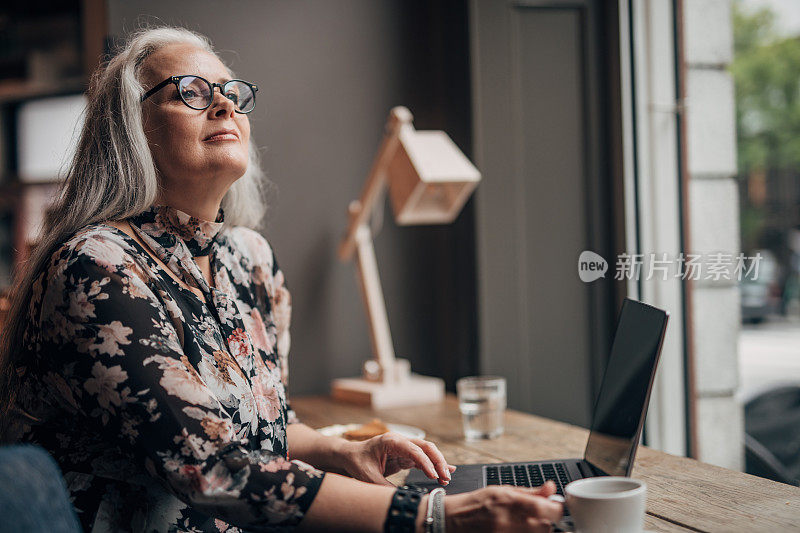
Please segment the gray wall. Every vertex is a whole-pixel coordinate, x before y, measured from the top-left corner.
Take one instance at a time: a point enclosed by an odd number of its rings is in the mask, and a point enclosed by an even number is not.
[[[258,108],[251,116],[254,140],[263,150],[263,167],[277,187],[264,233],[272,244],[293,294],[293,313],[290,390],[293,394],[327,392],[330,378],[358,375],[361,362],[371,353],[366,321],[352,264],[339,264],[334,253],[345,226],[347,203],[358,196],[379,144],[390,107],[402,104],[412,109],[418,129],[444,129],[469,154],[469,89],[465,7],[456,5],[433,8],[422,2],[356,0],[318,1],[241,1],[228,3],[205,1],[108,1],[109,34],[116,38],[137,27],[140,22],[179,24],[209,36],[222,57],[239,76],[259,84]],[[451,385],[456,376],[472,373],[476,357],[472,209],[470,205],[453,227],[396,228],[389,217],[376,245],[397,355],[411,359],[414,371],[445,376]]]
[[[617,310],[612,261],[605,279],[583,284],[576,271],[580,252],[590,249],[610,260],[614,244],[612,184],[608,164],[607,70],[602,28],[607,19],[601,2],[590,0],[539,0],[487,2],[472,0],[470,13],[472,30],[476,160],[485,177],[477,196],[478,271],[481,333],[480,364],[484,371],[508,377],[509,406],[585,426],[589,424],[598,384],[604,370]]]

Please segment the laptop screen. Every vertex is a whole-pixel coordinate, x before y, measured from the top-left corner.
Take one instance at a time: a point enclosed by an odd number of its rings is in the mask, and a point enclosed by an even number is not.
[[[608,475],[617,476],[629,475],[648,403],[651,385],[658,359],[668,314],[661,310],[627,298],[623,305],[607,366],[595,407],[591,431],[585,453],[585,460]]]

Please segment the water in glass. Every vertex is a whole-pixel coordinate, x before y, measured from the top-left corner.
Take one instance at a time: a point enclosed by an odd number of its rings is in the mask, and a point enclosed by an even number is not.
[[[506,399],[505,380],[501,378],[465,378],[457,385],[460,410],[462,414],[464,432],[466,439],[479,439],[494,438],[502,435],[504,428],[503,422]]]

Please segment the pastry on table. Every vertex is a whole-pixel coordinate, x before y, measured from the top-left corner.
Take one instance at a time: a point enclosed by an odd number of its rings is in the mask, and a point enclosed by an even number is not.
[[[388,427],[379,419],[373,419],[372,421],[357,428],[345,432],[341,435],[346,439],[352,441],[363,441],[384,433],[389,431]]]

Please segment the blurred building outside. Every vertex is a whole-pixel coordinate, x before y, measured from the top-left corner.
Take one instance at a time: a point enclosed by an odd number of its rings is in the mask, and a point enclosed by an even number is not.
[[[738,396],[746,411],[745,428],[748,438],[747,471],[796,485],[800,479],[800,445],[793,434],[791,409],[800,397],[800,3],[789,0],[738,0],[734,14],[735,54],[731,69],[736,85],[739,187],[741,215],[741,237],[743,249],[756,251],[766,259],[760,279],[746,279],[741,285],[742,330],[739,339],[740,388]]]
[[[789,0],[739,0],[734,7],[735,54],[731,69],[736,83],[739,186],[741,213],[741,236],[743,250],[760,251],[767,259],[766,269],[758,282],[748,281],[742,284],[742,318],[744,322],[740,338],[741,399],[746,400],[771,388],[787,383],[800,385],[800,3]]]

